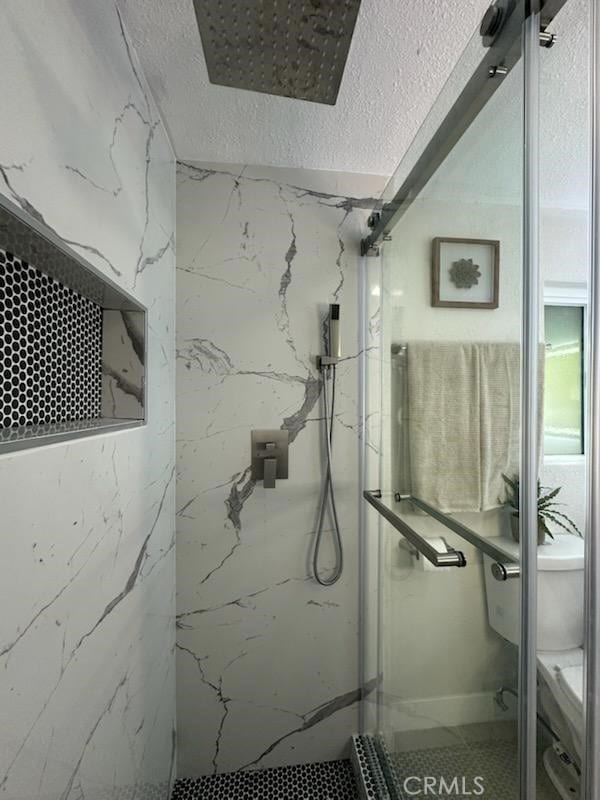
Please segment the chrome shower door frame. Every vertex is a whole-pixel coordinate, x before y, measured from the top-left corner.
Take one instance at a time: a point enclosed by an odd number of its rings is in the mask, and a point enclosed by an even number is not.
[[[521,800],[533,800],[536,796],[537,722],[537,536],[527,534],[537,530],[537,491],[540,456],[538,432],[538,373],[541,291],[539,252],[539,85],[540,13],[526,14],[523,24],[523,215],[522,238],[523,256],[522,291],[521,405],[520,522],[521,529],[520,544],[521,577],[520,582],[520,626],[518,714],[519,736],[519,780]]]
[[[591,141],[590,152],[590,279],[588,335],[589,339],[589,380],[588,399],[589,417],[587,425],[588,456],[587,473],[587,512],[585,546],[585,575],[584,712],[585,750],[583,764],[583,799],[588,800],[600,800],[600,764],[597,759],[600,748],[600,654],[597,649],[600,642],[600,389],[600,105],[597,94],[600,89],[600,0],[590,0],[590,64],[591,72],[589,88]]]

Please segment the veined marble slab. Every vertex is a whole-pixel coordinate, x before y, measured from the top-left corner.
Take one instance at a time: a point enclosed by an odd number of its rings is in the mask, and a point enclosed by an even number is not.
[[[145,427],[0,456],[0,601],[3,609],[0,618],[0,784],[4,800],[97,800],[109,798],[167,798],[174,773],[175,672],[174,667],[174,164],[172,152],[114,3],[87,2],[45,5],[3,2],[0,41],[3,57],[1,97],[11,116],[0,132],[0,192],[53,232],[148,308],[148,421]]]
[[[178,168],[177,359],[178,425],[177,541],[178,545],[178,692],[179,776],[189,777],[237,769],[336,759],[346,753],[351,734],[357,731],[360,678],[358,668],[358,517],[360,512],[358,462],[362,434],[358,400],[360,240],[365,234],[365,221],[384,182],[382,178],[252,167],[180,163]],[[323,469],[321,384],[314,357],[323,351],[323,320],[329,302],[340,302],[343,357],[338,367],[334,440],[334,474],[345,548],[345,573],[337,585],[325,589],[313,581],[309,569]],[[250,477],[250,431],[255,428],[287,428],[290,438],[289,478],[268,491]],[[323,550],[323,570],[332,565],[331,537],[328,532]],[[377,339],[374,327],[364,346],[375,349]]]
[[[103,311],[102,396],[102,416],[112,418],[135,419],[143,419],[145,403],[145,326],[144,311],[110,310]]]

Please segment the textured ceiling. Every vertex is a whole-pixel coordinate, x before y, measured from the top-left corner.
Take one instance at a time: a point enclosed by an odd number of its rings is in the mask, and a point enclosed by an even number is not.
[[[589,56],[589,0],[569,0],[552,23],[551,30],[556,36],[556,44],[550,49],[540,48],[539,90],[540,94],[539,139],[540,172],[539,179],[541,207],[569,210],[585,210],[589,202],[589,116],[588,77],[590,73]],[[522,205],[522,176],[523,138],[522,125],[523,103],[523,65],[521,61],[502,82],[490,101],[455,146],[426,188],[425,195],[445,200],[518,205]],[[417,138],[415,150],[420,152],[431,134],[425,125],[425,136]],[[398,171],[403,175],[407,171],[402,168]]]
[[[179,159],[311,168],[386,175],[393,172],[488,5],[490,0],[363,0],[336,106],[331,106],[217,86],[209,83],[191,0],[119,0],[142,65],[160,107]]]

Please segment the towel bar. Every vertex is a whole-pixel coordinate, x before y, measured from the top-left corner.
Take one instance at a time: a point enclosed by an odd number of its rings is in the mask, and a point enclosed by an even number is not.
[[[423,537],[383,503],[381,501],[381,491],[377,490],[363,491],[363,497],[397,530],[431,563],[437,567],[446,567],[451,566],[462,567],[466,566],[466,560],[462,552],[451,548],[445,553],[439,552]]]
[[[409,494],[395,493],[395,500],[400,501],[407,500],[449,529],[463,538],[480,551],[491,557],[497,564],[498,569],[494,573],[494,577],[499,581],[519,576],[518,561],[461,522],[435,508],[424,501]],[[381,501],[382,495],[380,490],[363,491],[363,496],[381,515],[422,553],[434,566],[466,566],[466,559],[462,551],[452,549],[447,553],[440,553],[433,548],[429,542],[411,527],[392,510]]]
[[[518,563],[512,557],[467,526],[450,516],[440,511],[422,500],[411,495],[399,495],[399,500],[409,500],[416,506],[467,541],[480,551],[486,554],[496,561],[503,563]]]

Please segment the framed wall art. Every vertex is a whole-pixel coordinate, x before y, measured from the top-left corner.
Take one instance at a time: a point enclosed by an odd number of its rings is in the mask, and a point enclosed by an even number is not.
[[[484,309],[497,309],[499,304],[499,277],[500,241],[494,240],[435,237],[432,243],[432,306],[437,307]]]

